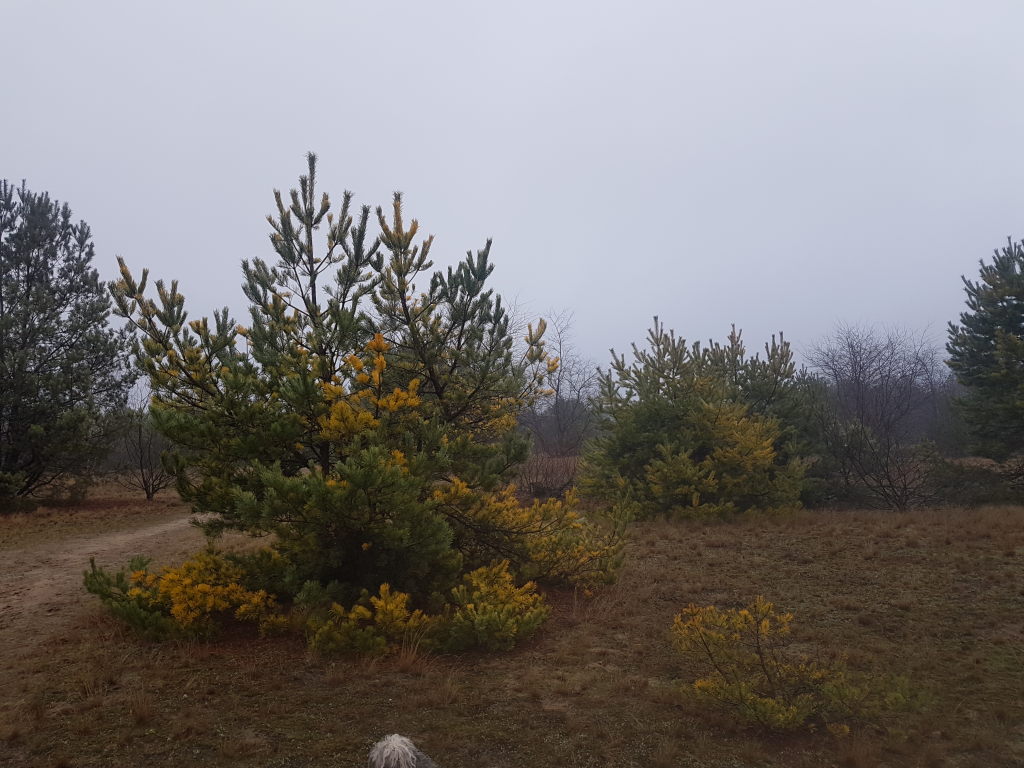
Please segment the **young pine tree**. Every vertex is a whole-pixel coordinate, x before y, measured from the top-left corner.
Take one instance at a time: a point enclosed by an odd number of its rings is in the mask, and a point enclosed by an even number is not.
[[[591,495],[624,494],[633,500],[642,516],[715,517],[748,510],[770,511],[798,506],[804,463],[786,452],[787,441],[782,426],[771,411],[783,405],[796,375],[788,345],[783,342],[766,347],[767,359],[747,358],[738,334],[734,332],[727,346],[689,344],[655,320],[646,349],[633,345],[634,360],[628,363],[624,355],[613,357],[611,369],[601,373],[601,389],[597,402],[604,429],[592,446],[584,471],[584,490]]]
[[[516,411],[540,393],[549,363],[542,343],[543,326],[527,335],[524,349],[518,351],[499,297],[484,286],[491,272],[487,248],[446,273],[429,273],[431,237],[417,244],[418,223],[404,223],[401,198],[396,195],[390,220],[379,209],[380,239],[369,236],[370,208],[353,211],[349,192],[335,214],[326,195],[317,196],[315,156],[309,155],[308,171],[288,201],[276,192],[277,213],[269,218],[277,262],[243,262],[245,294],[251,302],[248,326],[235,325],[225,310],[208,319],[188,321],[177,285],[157,282],[157,301],[146,295],[147,273],[137,282],[125,265],[113,292],[118,310],[139,328],[138,362],[151,378],[154,421],[176,446],[174,463],[179,491],[198,513],[209,514],[208,531],[231,529],[274,534],[295,588],[306,580],[340,583],[350,596],[385,583],[423,598],[450,588],[464,571],[506,559],[524,576],[577,577],[606,569],[618,550],[618,533],[603,537],[575,509],[571,499],[523,508],[502,487],[523,450],[514,433]]]

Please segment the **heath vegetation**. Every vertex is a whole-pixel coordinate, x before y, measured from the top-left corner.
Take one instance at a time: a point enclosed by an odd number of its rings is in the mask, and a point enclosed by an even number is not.
[[[447,270],[433,269],[432,244],[397,193],[389,208],[356,207],[347,191],[337,206],[318,188],[313,154],[305,173],[268,218],[273,259],[241,262],[249,318],[190,317],[176,281],[155,280],[120,261],[120,278],[103,288],[93,267],[89,228],[44,194],[0,185],[0,553],[0,584],[13,609],[0,637],[12,650],[0,677],[13,696],[1,703],[0,759],[32,765],[355,764],[382,732],[407,732],[446,765],[846,765],[1012,765],[1024,760],[1022,573],[1021,351],[1024,347],[1024,247],[1011,241],[966,287],[967,309],[948,330],[947,359],[931,341],[904,330],[841,326],[812,347],[802,368],[781,332],[751,356],[735,327],[724,342],[689,342],[655,318],[646,340],[601,369],[575,353],[567,314],[526,323],[512,316],[491,283],[490,243]],[[91,501],[85,492],[105,475],[146,498],[137,506],[105,484]],[[82,571],[93,604],[74,607],[66,591]]]

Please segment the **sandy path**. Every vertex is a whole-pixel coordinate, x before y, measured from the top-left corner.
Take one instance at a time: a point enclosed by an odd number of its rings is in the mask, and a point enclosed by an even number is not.
[[[109,521],[99,520],[89,529],[69,535],[59,535],[0,550],[0,647],[10,648],[24,644],[30,637],[33,645],[57,634],[93,607],[97,599],[85,592],[82,583],[82,574],[89,566],[89,558],[95,558],[97,565],[116,569],[124,566],[135,555],[144,554],[158,562],[181,559],[204,544],[202,533],[189,524],[189,517],[183,509],[180,514],[143,522],[115,517]]]

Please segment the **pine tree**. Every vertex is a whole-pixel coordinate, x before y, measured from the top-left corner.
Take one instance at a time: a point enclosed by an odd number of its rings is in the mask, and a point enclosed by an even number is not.
[[[995,252],[991,263],[980,261],[980,273],[978,282],[962,277],[967,298],[967,310],[961,313],[959,324],[949,323],[947,349],[950,356],[948,364],[968,393],[959,401],[971,431],[977,453],[1000,460],[1024,451],[1024,242],[1008,241],[1004,249]]]
[[[109,298],[92,264],[94,252],[90,229],[84,222],[72,223],[70,208],[42,194],[0,180],[0,497],[1,508],[11,508],[10,496],[23,497],[45,488],[85,479],[109,445],[104,417],[123,403],[130,380],[124,335],[108,327]]]
[[[642,516],[715,517],[746,510],[773,510],[798,506],[804,464],[786,452],[787,441],[781,424],[772,411],[782,407],[794,386],[795,370],[788,344],[783,340],[766,346],[767,359],[748,358],[739,334],[733,331],[727,345],[688,343],[655,320],[646,349],[633,345],[633,361],[627,362],[625,355],[614,356],[609,371],[602,371],[597,402],[604,429],[593,445],[584,468],[583,488],[594,497],[623,494],[632,499]]]
[[[394,363],[388,380],[402,387],[415,380],[422,384],[419,391],[430,417],[450,427],[459,442],[449,448],[455,473],[487,488],[509,477],[510,470],[525,458],[529,444],[515,428],[518,412],[541,395],[545,376],[556,369],[557,360],[549,359],[542,340],[546,327],[543,319],[527,328],[524,351],[517,351],[509,317],[500,297],[485,285],[494,268],[489,259],[491,241],[453,268],[430,274],[428,290],[417,294],[417,280],[433,267],[428,258],[433,241],[432,236],[413,246],[419,224],[414,220],[407,228],[403,220],[401,195],[395,194],[390,222],[381,207],[377,209],[382,244],[387,253],[379,286],[373,297],[379,328],[394,350]]]
[[[370,208],[353,211],[350,192],[334,214],[327,194],[317,197],[315,156],[309,155],[308,171],[287,201],[276,192],[277,213],[269,218],[277,263],[243,262],[244,290],[251,303],[249,326],[237,325],[224,309],[209,320],[188,321],[177,285],[156,284],[158,302],[146,296],[147,272],[137,282],[122,262],[122,279],[112,288],[119,313],[131,319],[143,337],[136,356],[152,382],[154,421],[176,446],[175,464],[179,491],[198,512],[211,514],[207,528],[212,534],[228,528],[276,535],[276,549],[289,565],[293,589],[305,581],[338,582],[350,597],[385,584],[423,598],[451,588],[464,571],[507,559],[523,574],[573,578],[616,551],[616,538],[584,551],[572,548],[581,540],[597,541],[569,499],[524,509],[502,489],[523,450],[514,432],[517,410],[541,393],[549,365],[539,327],[518,351],[501,300],[484,285],[491,272],[487,248],[445,273],[429,272],[432,237],[417,243],[418,222],[404,223],[401,197],[396,195],[390,220],[379,209],[380,239],[369,236]],[[556,553],[577,552],[571,563],[544,569],[556,557],[539,545],[560,540]],[[427,291],[417,292],[417,280],[428,282]]]

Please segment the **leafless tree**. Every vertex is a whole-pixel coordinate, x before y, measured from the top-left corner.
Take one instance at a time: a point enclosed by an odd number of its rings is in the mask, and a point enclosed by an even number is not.
[[[171,486],[174,482],[174,475],[166,471],[162,463],[161,456],[168,446],[167,440],[155,429],[148,406],[148,398],[143,392],[135,391],[119,418],[116,445],[114,451],[113,477],[124,487],[142,491],[146,496],[147,501],[152,501],[157,493]]]
[[[811,349],[807,361],[824,386],[824,396],[820,399],[817,415],[824,445],[845,483],[862,485],[881,505],[902,510],[928,499],[929,464],[922,460],[922,446],[937,437],[944,416],[948,416],[951,391],[939,349],[924,337],[901,329],[880,330],[843,325]]]
[[[559,360],[558,368],[548,380],[550,394],[521,413],[521,425],[529,434],[533,443],[532,455],[521,471],[520,480],[534,494],[561,493],[573,484],[583,444],[592,436],[596,425],[591,399],[595,393],[597,382],[597,366],[579,354],[571,339],[572,315],[567,312],[553,314],[545,338],[549,352]]]

